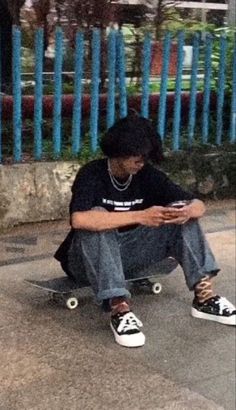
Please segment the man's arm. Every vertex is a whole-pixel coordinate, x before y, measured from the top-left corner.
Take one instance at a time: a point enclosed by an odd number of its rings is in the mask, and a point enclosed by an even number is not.
[[[93,231],[111,230],[116,228],[139,224],[150,226],[159,226],[165,223],[179,223],[179,224],[187,222],[190,218],[200,218],[205,212],[205,206],[203,202],[197,199],[194,199],[187,205],[180,209],[161,207],[163,206],[153,206],[145,210],[140,211],[120,212],[109,212],[101,210],[93,210],[73,212],[71,215],[71,226],[75,229],[81,229]]]
[[[73,212],[71,216],[71,224],[72,228],[77,229],[82,229],[92,231],[112,230],[120,227],[124,227],[128,225],[133,225],[140,224],[150,226],[159,226],[164,223],[165,218],[164,214],[165,212],[165,208],[160,206],[154,206],[145,210],[124,212],[109,212],[101,210],[91,210],[85,211]]]

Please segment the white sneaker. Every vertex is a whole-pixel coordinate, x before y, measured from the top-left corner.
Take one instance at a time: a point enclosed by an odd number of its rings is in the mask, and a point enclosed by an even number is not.
[[[124,312],[115,314],[111,316],[110,326],[114,334],[115,339],[118,344],[127,347],[139,347],[145,345],[145,335],[139,330],[143,325],[141,321],[134,315],[132,311]]]

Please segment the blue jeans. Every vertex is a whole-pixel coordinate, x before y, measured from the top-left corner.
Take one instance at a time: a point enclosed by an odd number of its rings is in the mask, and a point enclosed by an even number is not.
[[[214,257],[197,220],[192,220],[182,225],[166,225],[158,227],[154,227],[140,226],[134,229],[123,232],[116,230],[97,231],[75,230],[73,237],[72,242],[68,251],[68,268],[70,273],[78,283],[83,283],[84,279],[88,280],[99,302],[100,301],[119,296],[125,296],[130,297],[130,293],[126,287],[126,279],[145,277],[145,269],[155,268],[155,265],[166,257],[171,256],[176,259],[183,269],[187,286],[191,290],[207,273],[210,277],[216,275],[219,270]],[[85,272],[86,278],[83,277]]]

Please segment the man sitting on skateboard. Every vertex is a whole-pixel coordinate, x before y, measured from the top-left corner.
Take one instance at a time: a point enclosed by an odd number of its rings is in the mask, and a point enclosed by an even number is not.
[[[80,284],[81,278],[81,271],[85,271],[88,280],[99,302],[109,301],[111,313],[110,324],[117,344],[128,347],[137,347],[145,344],[145,336],[141,329],[143,324],[133,313],[130,306],[130,293],[126,287],[126,279],[143,277],[146,268],[153,266],[168,256],[175,258],[182,267],[187,286],[194,294],[191,313],[194,317],[211,320],[230,325],[236,325],[236,309],[227,299],[215,294],[212,288],[212,278],[220,271],[197,220],[205,213],[205,207],[202,201],[197,199],[170,180],[164,173],[151,164],[159,164],[162,158],[161,142],[149,120],[136,116],[129,116],[120,120],[111,127],[101,141],[101,148],[106,158],[89,162],[79,170],[72,187],[72,197],[70,205],[71,225],[72,229],[54,256],[60,261],[64,270]],[[187,203],[178,210],[170,204],[183,199]]]

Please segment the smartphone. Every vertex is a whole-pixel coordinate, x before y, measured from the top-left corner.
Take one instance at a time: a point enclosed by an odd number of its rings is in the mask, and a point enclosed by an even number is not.
[[[176,201],[168,204],[167,207],[174,207],[172,208],[180,209],[185,206],[189,203],[189,201],[183,200],[179,201]]]

